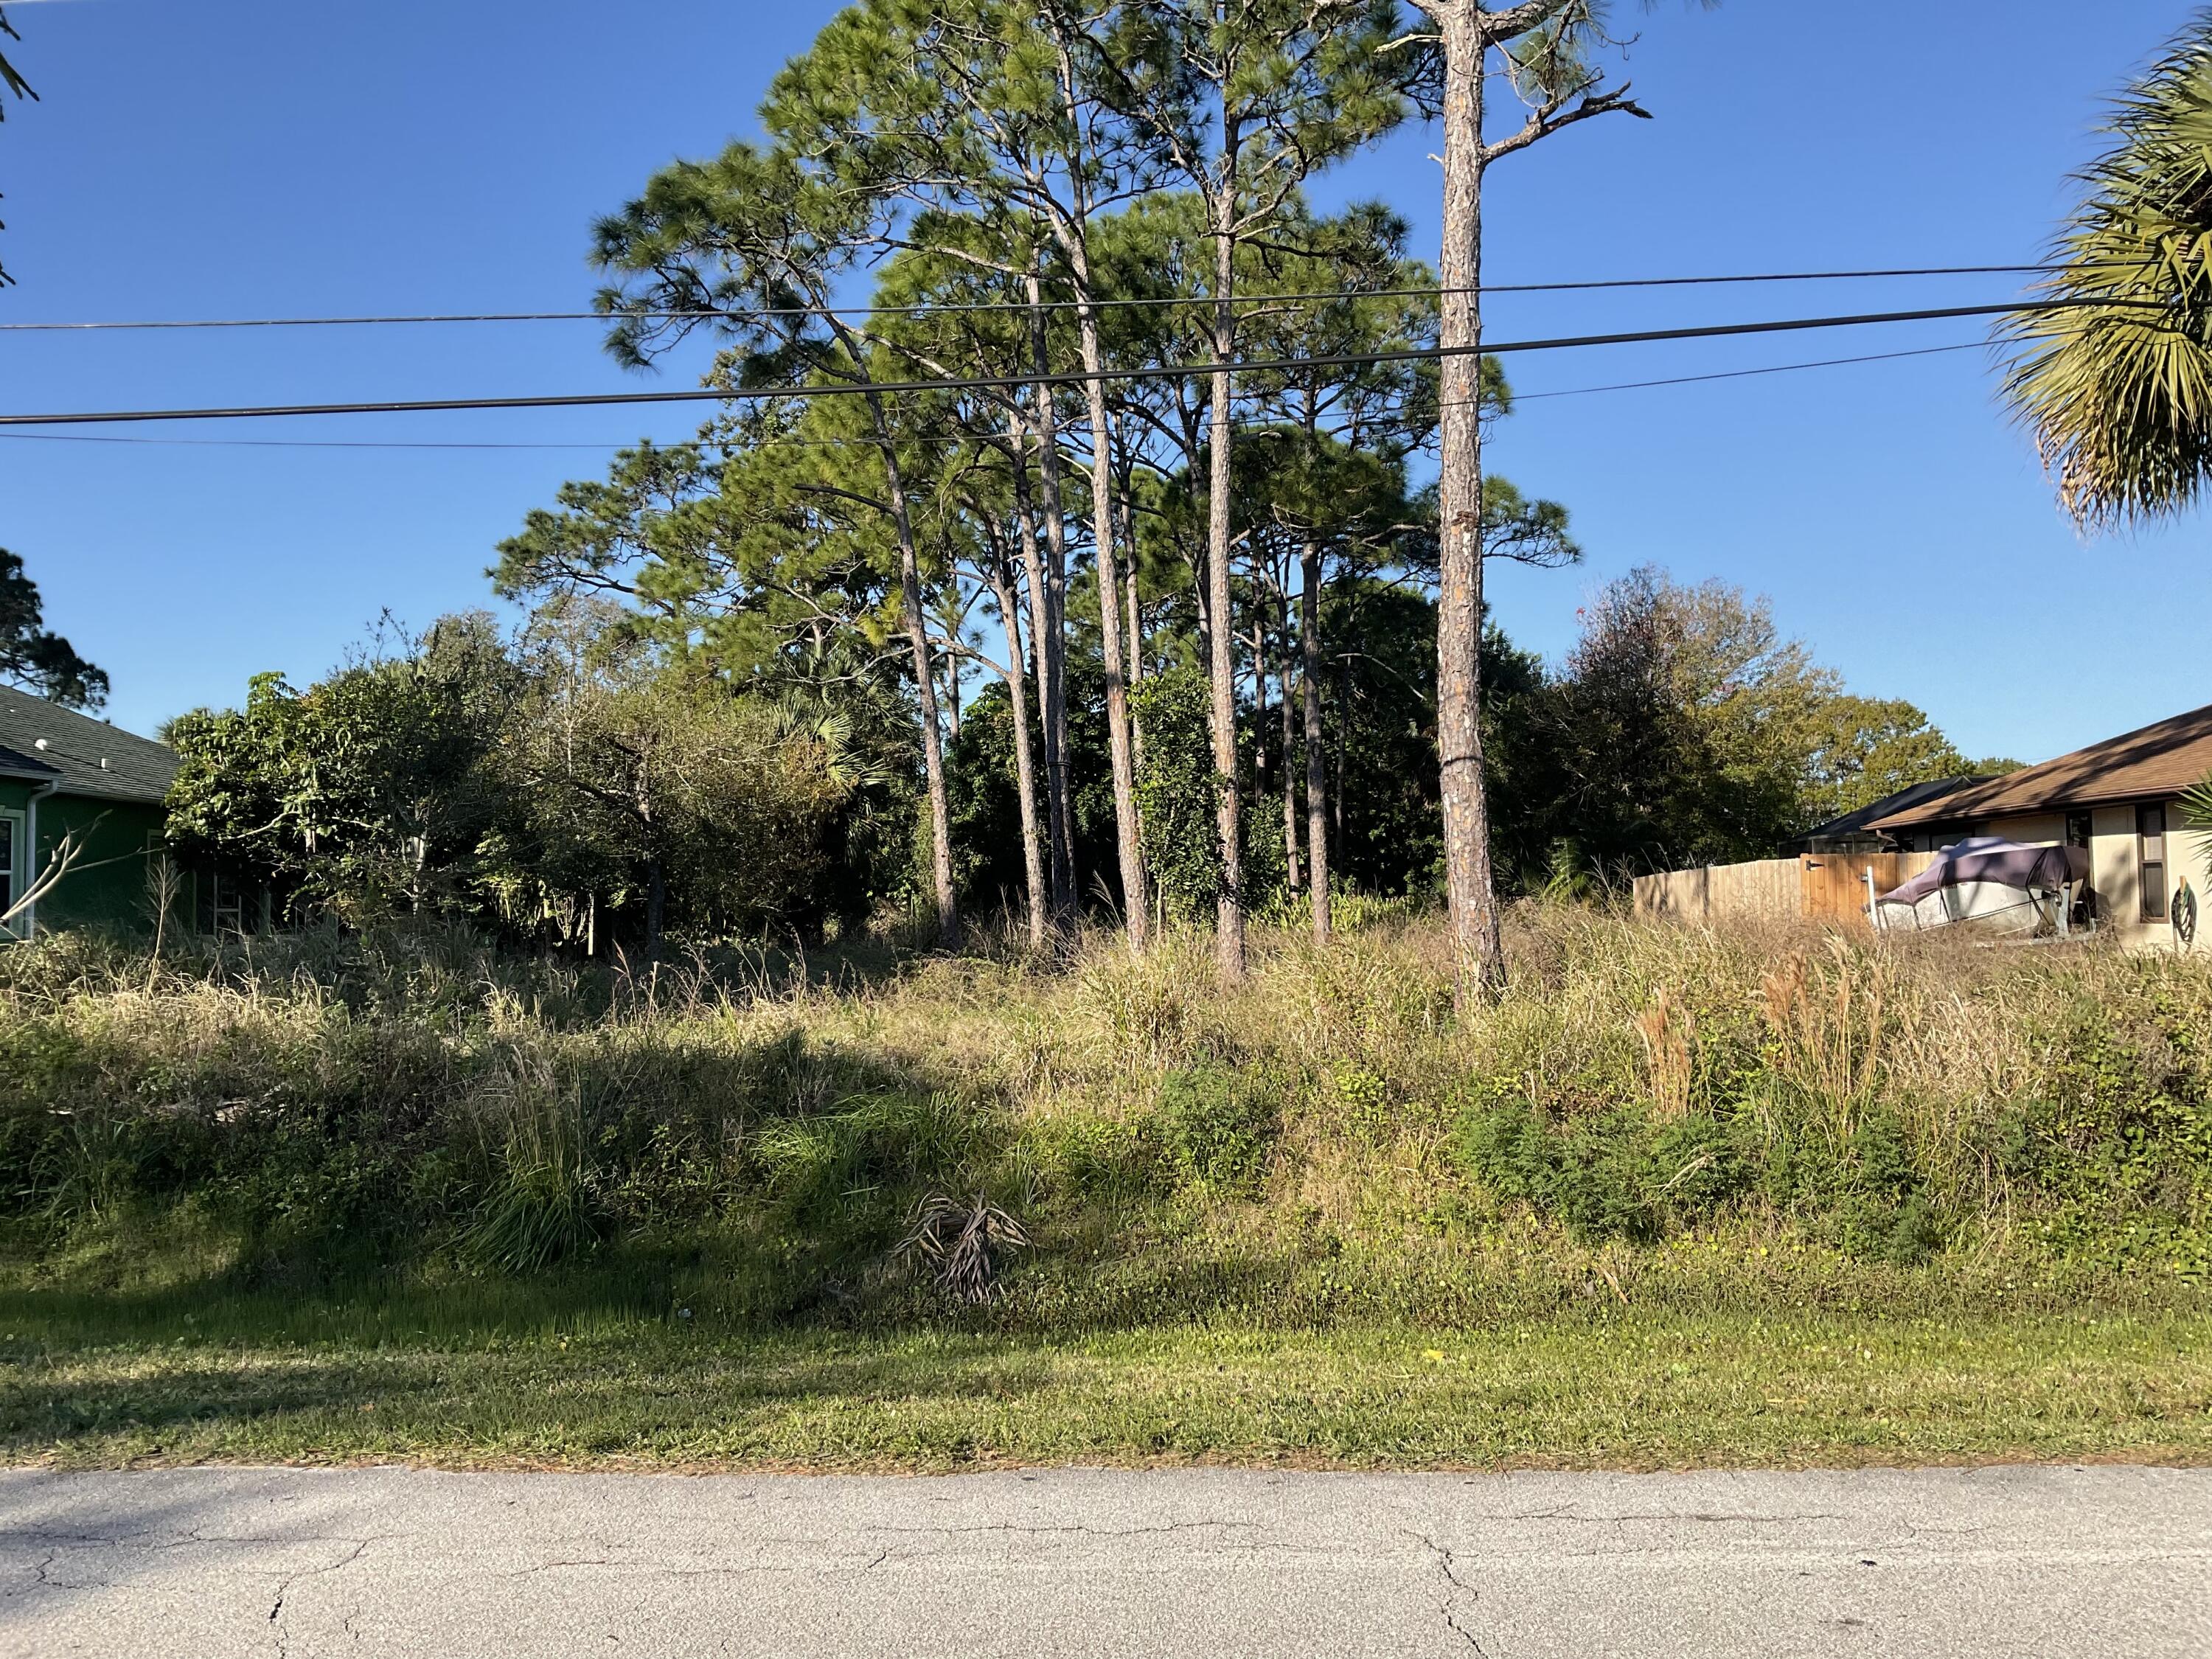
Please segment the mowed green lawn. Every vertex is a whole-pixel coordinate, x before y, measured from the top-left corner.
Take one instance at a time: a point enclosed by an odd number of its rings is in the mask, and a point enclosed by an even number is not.
[[[1596,1306],[1474,1329],[1355,1327],[1296,1334],[1228,1326],[1126,1329],[1062,1340],[945,1328],[872,1334],[718,1331],[677,1307],[652,1314],[466,1281],[441,1290],[339,1297],[108,1296],[17,1288],[0,1291],[0,1458],[100,1467],[208,1460],[937,1470],[987,1465],[1205,1462],[1378,1468],[1860,1464],[2019,1459],[2212,1462],[2212,1319],[2197,1309],[1919,1317],[1826,1312],[1800,1316]]]

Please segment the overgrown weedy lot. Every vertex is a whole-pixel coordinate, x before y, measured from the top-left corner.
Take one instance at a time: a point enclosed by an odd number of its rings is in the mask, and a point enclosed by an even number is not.
[[[875,953],[696,963],[644,980],[515,961],[456,933],[312,933],[148,957],[79,934],[0,953],[0,1443],[12,1459],[356,1458],[945,1467],[979,1462],[1220,1458],[1351,1463],[1669,1463],[2119,1455],[2201,1459],[2211,1447],[2212,970],[2185,959],[1647,926],[1578,906],[1527,906],[1515,921],[1513,989],[1494,1012],[1455,1024],[1439,927],[1379,909],[1326,952],[1267,934],[1251,981],[1224,989],[1194,939],[1137,962],[1104,939],[1059,961]],[[999,1218],[962,1246],[957,1216]]]

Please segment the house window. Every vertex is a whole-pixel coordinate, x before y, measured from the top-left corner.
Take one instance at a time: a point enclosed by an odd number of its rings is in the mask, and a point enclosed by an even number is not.
[[[2138,881],[2141,919],[2145,921],[2163,921],[2167,915],[2165,871],[2165,810],[2162,805],[2147,805],[2137,808],[2138,860]]]
[[[0,916],[4,916],[15,902],[20,890],[16,872],[16,853],[20,838],[19,818],[10,814],[0,814]],[[0,936],[22,930],[19,920],[14,922],[0,922]]]
[[[2065,820],[2065,845],[2087,852],[2093,849],[2093,817],[2088,811],[2068,811]],[[2094,922],[2099,914],[2098,898],[2094,885],[2094,862],[2091,880],[2085,880],[2079,884],[2072,919],[2074,925],[2088,926]]]

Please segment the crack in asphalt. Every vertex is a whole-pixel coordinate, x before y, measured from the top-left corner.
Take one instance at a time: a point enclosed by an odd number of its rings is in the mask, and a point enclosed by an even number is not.
[[[1481,1659],[1487,1659],[1486,1652],[1477,1637],[1459,1623],[1455,1612],[1448,1601],[1441,1608],[1447,1627],[1462,1638],[1471,1650]]]
[[[586,1567],[610,1567],[621,1565],[611,1559],[604,1558],[575,1558],[535,1563],[502,1575],[510,1578],[524,1577],[544,1571]]]
[[[915,1555],[903,1549],[878,1546],[872,1556],[856,1565],[793,1566],[760,1562],[720,1566],[678,1568],[617,1557],[568,1558],[533,1563],[501,1575],[512,1580],[551,1571],[595,1568],[621,1569],[642,1566],[664,1577],[708,1577],[796,1572],[870,1574],[893,1559],[934,1559],[933,1551]],[[1097,1528],[1079,1524],[1032,1525],[1005,1522],[959,1526],[915,1527],[880,1524],[869,1526],[866,1531],[901,1536],[943,1537],[996,1534],[1030,1535],[1079,1535],[1113,1539],[1170,1534],[1206,1529],[1253,1530],[1261,1523],[1204,1520],[1124,1528]],[[783,1540],[829,1551],[836,1548],[832,1540]],[[1264,1550],[1271,1547],[1264,1543],[1224,1546],[1231,1549]]]
[[[354,1535],[298,1534],[210,1534],[193,1528],[167,1536],[153,1530],[125,1532],[115,1534],[36,1529],[0,1529],[0,1549],[12,1544],[58,1544],[165,1551],[205,1546],[260,1546],[307,1544],[350,1544],[362,1541]],[[409,1536],[405,1532],[376,1535],[371,1541]]]
[[[1643,1522],[1760,1524],[1783,1524],[1820,1521],[1845,1521],[1851,1517],[1832,1512],[1814,1512],[1771,1515],[1765,1514],[1698,1511],[1636,1512],[1616,1514],[1585,1514],[1571,1505],[1543,1510],[1510,1513],[1503,1518],[1512,1522],[1564,1520],[1589,1524],[1614,1524]]]
[[[1487,1659],[1486,1650],[1475,1633],[1460,1621],[1457,1601],[1462,1595],[1479,1603],[1480,1590],[1459,1576],[1456,1552],[1425,1534],[1408,1531],[1404,1534],[1416,1539],[1429,1551],[1445,1578],[1449,1591],[1437,1608],[1448,1629],[1459,1638],[1480,1659]]]
[[[914,1527],[874,1524],[866,1529],[879,1533],[946,1536],[994,1533],[1044,1535],[1076,1534],[1112,1538],[1123,1538],[1207,1529],[1253,1530],[1261,1523],[1232,1521],[1205,1520],[1123,1528],[1096,1528],[1079,1523],[1044,1525],[1002,1522],[960,1526]]]
[[[848,1566],[836,1569],[758,1562],[708,1566],[678,1567],[638,1558],[613,1558],[565,1559],[531,1564],[498,1575],[511,1581],[551,1571],[602,1568],[616,1571],[643,1571],[660,1578],[678,1579],[738,1577],[753,1575],[822,1574],[831,1571],[867,1572],[893,1553],[886,1549],[859,1568]]]
[[[294,1586],[302,1579],[338,1572],[357,1561],[373,1542],[384,1541],[406,1534],[374,1534],[355,1539],[331,1538],[302,1541],[332,1542],[350,1542],[354,1547],[342,1559],[327,1565],[299,1569],[285,1576],[279,1583],[267,1619],[272,1628],[280,1659],[288,1652],[288,1636],[281,1619],[285,1603]]]
[[[110,1589],[115,1587],[111,1580],[104,1576],[94,1575],[79,1578],[58,1578],[53,1574],[70,1553],[66,1547],[58,1547],[50,1549],[33,1567],[32,1579],[27,1587],[64,1591]]]

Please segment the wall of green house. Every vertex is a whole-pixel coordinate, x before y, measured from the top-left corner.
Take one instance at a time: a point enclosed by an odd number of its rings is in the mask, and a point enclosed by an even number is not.
[[[78,833],[84,848],[70,872],[36,906],[40,931],[83,926],[151,927],[147,879],[149,861],[159,850],[166,821],[165,809],[157,805],[55,794],[37,802],[38,867],[44,869],[64,836]]]
[[[28,861],[28,850],[24,840],[31,785],[16,780],[0,778],[0,914],[4,914],[24,888],[27,878],[23,871]],[[7,923],[0,923],[0,941],[20,929],[20,923],[13,930]]]

